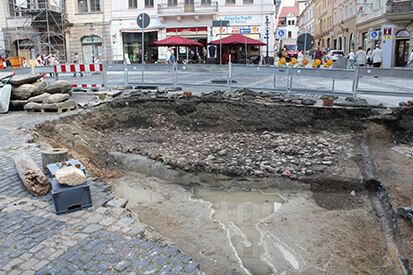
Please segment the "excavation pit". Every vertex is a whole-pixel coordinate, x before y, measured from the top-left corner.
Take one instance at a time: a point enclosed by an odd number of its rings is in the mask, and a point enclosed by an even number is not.
[[[323,107],[318,103],[308,106],[299,98],[286,99],[276,95],[239,93],[215,93],[200,97],[182,97],[174,93],[170,96],[166,93],[134,92],[111,103],[77,115],[40,125],[37,131],[54,146],[68,148],[73,157],[81,160],[95,175],[108,178],[115,194],[129,199],[128,208],[142,222],[154,228],[166,240],[172,243],[200,263],[201,269],[211,274],[261,274],[280,273],[297,274],[336,273],[398,274],[401,270],[398,258],[408,258],[411,252],[408,247],[401,247],[401,256],[396,257],[389,247],[386,235],[370,201],[369,194],[364,188],[363,165],[360,158],[359,139],[379,141],[388,146],[390,141],[411,141],[411,110],[384,111],[373,106],[357,107]],[[403,201],[412,202],[410,196]]]

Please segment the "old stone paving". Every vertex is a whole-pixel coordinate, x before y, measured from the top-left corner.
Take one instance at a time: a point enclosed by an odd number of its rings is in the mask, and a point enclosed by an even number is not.
[[[190,257],[182,254],[177,247],[144,240],[139,238],[144,226],[130,217],[119,201],[110,194],[110,186],[88,175],[91,188],[93,207],[84,210],[57,216],[54,211],[50,194],[37,198],[28,193],[18,177],[11,157],[23,152],[31,156],[41,166],[41,147],[27,141],[32,137],[29,131],[36,123],[57,118],[57,113],[32,113],[14,112],[0,115],[0,274],[118,274],[206,274],[199,270],[199,264]]]

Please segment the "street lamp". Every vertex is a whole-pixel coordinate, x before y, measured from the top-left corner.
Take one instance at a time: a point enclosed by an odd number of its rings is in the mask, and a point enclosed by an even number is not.
[[[268,66],[269,62],[269,24],[270,22],[267,15],[266,17],[266,22],[265,20],[266,30],[266,38],[267,42],[266,51],[266,63]]]
[[[92,24],[90,28],[92,40],[92,62],[90,63],[94,63],[95,58],[94,39],[94,28]]]

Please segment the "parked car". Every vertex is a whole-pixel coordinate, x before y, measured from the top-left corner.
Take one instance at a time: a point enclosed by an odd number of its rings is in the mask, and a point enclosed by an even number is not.
[[[288,61],[292,58],[297,58],[299,52],[298,50],[298,46],[296,45],[283,45],[285,46],[282,46],[286,48],[286,52]]]
[[[342,57],[345,56],[344,51],[340,50],[330,50],[326,56],[325,55],[325,60],[332,60],[333,62],[337,61],[338,57]]]

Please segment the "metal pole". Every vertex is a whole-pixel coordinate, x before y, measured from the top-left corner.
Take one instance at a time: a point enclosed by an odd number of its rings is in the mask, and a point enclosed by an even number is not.
[[[358,66],[356,66],[355,71],[355,78],[353,82],[353,98],[356,98],[357,94],[358,84],[359,80],[358,71]]]
[[[269,23],[268,16],[266,16],[266,38],[267,42],[266,51],[266,61],[265,59],[266,65],[269,65],[269,26],[268,28]]]
[[[107,64],[105,60],[102,64],[103,68],[102,76],[103,78],[103,83],[105,89],[107,86],[107,67],[106,69]]]
[[[303,52],[303,67],[305,67],[305,56],[307,38],[307,33],[305,33],[304,40],[304,44],[303,49],[304,47]]]
[[[245,38],[245,63],[247,66],[247,61],[248,57],[247,52],[247,43],[246,36],[244,36]]]
[[[92,62],[90,63],[94,63],[95,58],[94,43],[94,35],[92,32]]]
[[[145,57],[144,50],[144,30],[145,24],[144,20],[145,16],[143,14],[142,16],[142,50],[141,54],[142,62],[140,63],[144,64],[145,63],[144,60],[144,55]]]
[[[333,93],[335,89],[335,78],[333,78],[332,89]]]
[[[220,26],[219,30],[220,36],[220,65],[222,65],[222,34],[221,30],[222,26],[222,20],[220,20]]]
[[[128,68],[126,62],[124,62],[124,85],[127,86],[128,84]]]

